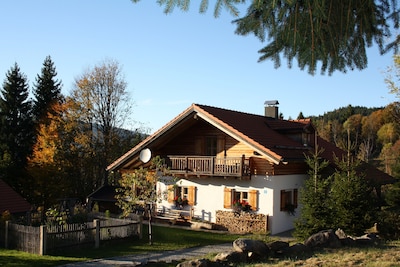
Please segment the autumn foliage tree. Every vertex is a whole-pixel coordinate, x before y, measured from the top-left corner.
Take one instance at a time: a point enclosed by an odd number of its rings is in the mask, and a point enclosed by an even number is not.
[[[116,60],[106,59],[95,66],[85,71],[76,78],[74,87],[68,100],[70,104],[70,108],[68,112],[70,121],[76,125],[77,129],[75,141],[79,145],[74,147],[82,150],[80,154],[86,171],[81,173],[87,177],[85,179],[95,188],[108,183],[106,168],[113,160],[122,154],[121,139],[127,139],[134,138],[130,132],[123,130],[124,123],[129,119],[131,114],[132,102],[127,90],[127,84],[124,78],[121,65]]]

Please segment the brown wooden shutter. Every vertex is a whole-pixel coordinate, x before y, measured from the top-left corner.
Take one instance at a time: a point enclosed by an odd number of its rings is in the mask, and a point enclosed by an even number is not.
[[[298,206],[298,189],[294,189],[293,192],[293,204],[295,207],[296,209]]]
[[[232,197],[234,193],[234,189],[232,189],[225,187],[224,190],[224,208],[230,209],[231,207],[232,209]]]
[[[249,205],[251,206],[251,210],[255,211],[258,210],[258,205],[257,207],[258,200],[257,202],[258,198],[257,200],[258,194],[258,190],[250,190],[249,193]]]
[[[196,193],[196,187],[194,186],[189,186],[188,189],[188,204],[192,206],[195,205]]]
[[[282,190],[280,192],[280,211],[284,211],[286,205],[285,200],[285,192],[286,191]]]
[[[167,189],[168,191],[168,201],[169,203],[173,203],[174,201],[175,194],[175,190],[174,185],[168,185]]]

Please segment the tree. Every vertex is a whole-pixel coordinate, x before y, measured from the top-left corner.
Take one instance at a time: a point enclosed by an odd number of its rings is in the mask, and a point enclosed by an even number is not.
[[[0,165],[2,169],[1,173],[3,179],[15,188],[21,188],[20,182],[27,163],[27,157],[31,154],[34,137],[31,100],[29,98],[29,88],[25,74],[22,73],[16,62],[7,73],[4,81],[0,99]]]
[[[386,75],[385,82],[387,84],[390,93],[395,95],[397,99],[398,100],[390,105],[390,109],[392,112],[392,114],[398,124],[400,124],[400,54],[396,54],[394,57],[393,63],[394,62],[393,66],[389,66],[386,71]]]
[[[36,82],[34,85],[34,89],[33,93],[35,97],[33,108],[33,114],[37,123],[43,120],[48,116],[48,112],[55,112],[51,110],[52,105],[59,103],[63,100],[63,95],[62,97],[61,90],[62,86],[61,81],[54,79],[57,75],[56,69],[52,60],[50,56],[47,56],[43,64],[40,75],[38,74],[36,78]]]
[[[360,163],[359,161],[350,162],[353,160],[348,157],[344,157],[341,159],[336,159],[337,170],[334,174],[330,192],[331,203],[334,203],[333,210],[333,225],[344,230],[347,234],[356,235],[363,234],[366,229],[371,227],[376,222],[378,209],[376,198],[373,194],[373,186],[365,179],[365,175],[357,171]]]
[[[324,169],[330,164],[327,160],[322,160],[321,155],[323,153],[323,149],[319,149],[317,144],[314,152],[310,155],[306,155],[306,161],[309,167],[309,176],[300,192],[300,198],[301,210],[299,218],[295,222],[295,230],[294,235],[300,238],[306,238],[312,234],[325,229],[331,228],[332,217],[329,199],[330,177],[323,173]]]
[[[43,206],[45,210],[55,204],[60,198],[81,196],[75,192],[83,189],[82,184],[72,184],[77,178],[72,166],[71,157],[67,155],[71,152],[71,137],[66,128],[65,114],[66,104],[54,102],[48,109],[50,110],[46,116],[46,123],[39,123],[36,128],[36,141],[33,147],[33,152],[28,161],[28,169],[31,179],[30,188],[30,200],[32,204]]]
[[[85,72],[75,80],[75,86],[68,100],[71,103],[69,113],[70,117],[79,127],[79,134],[75,140],[82,143],[82,148],[86,148],[85,156],[96,165],[87,165],[86,167],[93,166],[93,177],[96,182],[94,183],[95,187],[107,183],[107,178],[106,167],[120,154],[119,146],[120,138],[123,133],[122,128],[131,110],[132,104],[129,96],[126,90],[127,85],[122,74],[122,69],[118,62],[111,60],[104,60],[103,62]]]
[[[237,27],[235,32],[240,35],[253,34],[263,42],[268,39],[270,43],[258,51],[261,55],[259,61],[270,59],[274,61],[276,68],[281,65],[280,56],[286,57],[290,68],[294,59],[296,59],[301,70],[308,68],[309,74],[314,74],[319,64],[322,72],[331,74],[335,71],[347,72],[349,70],[366,68],[368,62],[365,48],[371,47],[374,42],[378,45],[380,52],[384,53],[392,49],[397,50],[400,39],[399,34],[386,45],[388,38],[392,37],[391,28],[399,28],[399,10],[397,1],[391,0],[378,0],[356,1],[340,0],[318,1],[309,0],[301,1],[274,1],[218,0],[215,5],[214,12],[215,17],[219,16],[224,6],[235,18],[239,16],[238,4],[251,2],[244,16],[234,21]],[[166,13],[172,12],[175,7],[185,11],[189,9],[190,0],[157,0],[159,4],[163,6]],[[200,13],[207,12],[209,0],[201,0],[200,5]],[[141,0],[131,0],[136,3]]]
[[[152,159],[151,164],[149,168],[139,168],[130,173],[124,173],[119,181],[119,188],[116,189],[117,193],[116,197],[118,206],[122,209],[122,217],[128,217],[130,213],[135,212],[140,207],[148,212],[149,221],[149,243],[152,244],[152,240],[151,221],[154,205],[161,196],[156,193],[156,184],[162,174],[166,172],[163,161],[159,156]]]

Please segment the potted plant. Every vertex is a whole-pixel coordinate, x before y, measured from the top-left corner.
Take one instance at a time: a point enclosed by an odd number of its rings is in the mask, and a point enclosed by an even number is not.
[[[188,201],[185,197],[183,198],[179,197],[181,196],[175,196],[174,200],[175,206],[177,209],[181,209],[187,205],[188,205]]]

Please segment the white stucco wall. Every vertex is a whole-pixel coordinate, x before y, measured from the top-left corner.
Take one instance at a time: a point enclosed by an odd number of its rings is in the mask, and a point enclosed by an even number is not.
[[[250,181],[244,181],[232,178],[219,178],[183,179],[177,181],[178,186],[196,186],[196,202],[194,206],[194,216],[212,222],[216,221],[215,215],[217,210],[231,210],[223,208],[224,196],[224,187],[233,188],[238,191],[258,190],[258,209],[257,213],[261,213],[269,215],[269,229],[271,234],[275,234],[293,229],[293,221],[298,215],[298,208],[295,216],[290,215],[280,210],[280,191],[300,188],[303,184],[306,175],[292,175],[270,176],[253,175]],[[166,182],[158,182],[158,193],[164,196],[159,204],[159,208],[165,207],[170,208],[174,205],[168,202],[166,197],[167,187]]]

